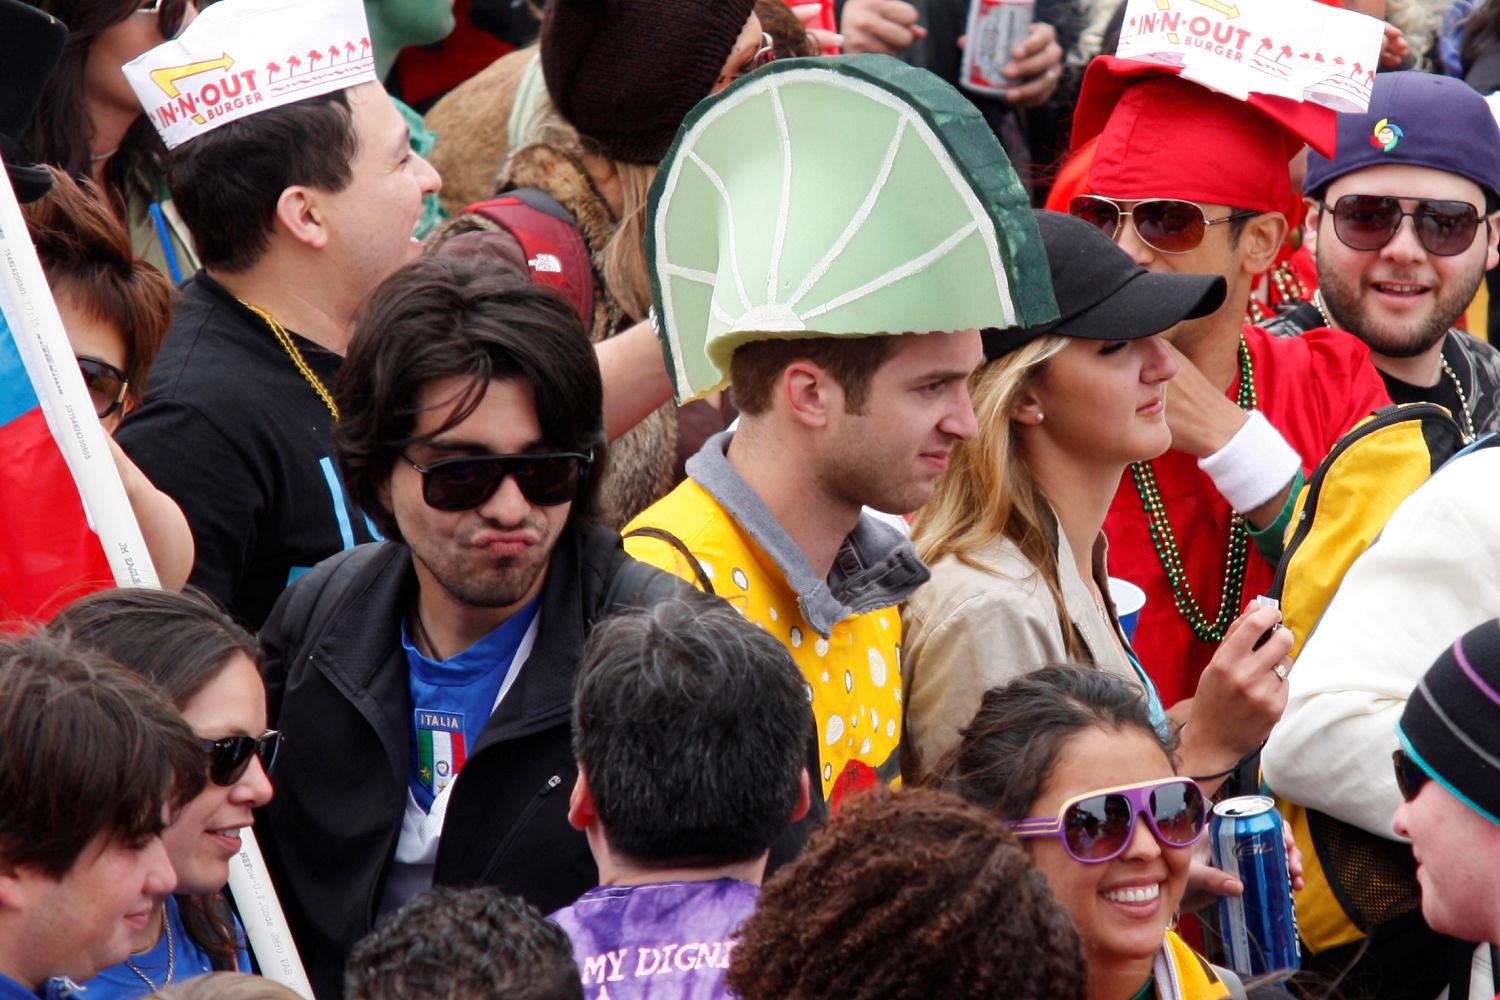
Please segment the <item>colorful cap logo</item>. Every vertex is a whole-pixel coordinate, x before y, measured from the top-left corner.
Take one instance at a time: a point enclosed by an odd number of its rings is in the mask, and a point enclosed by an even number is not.
[[[1404,132],[1399,126],[1389,122],[1387,118],[1383,118],[1375,124],[1369,139],[1372,146],[1383,152],[1390,152],[1397,146],[1404,136]]]

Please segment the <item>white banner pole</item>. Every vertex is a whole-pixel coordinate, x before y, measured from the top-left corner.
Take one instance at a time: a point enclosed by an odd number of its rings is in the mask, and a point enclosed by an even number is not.
[[[71,470],[90,521],[101,541],[117,585],[159,587],[159,582],[99,420],[77,364],[8,176],[0,174],[0,277],[0,303],[52,433]],[[251,827],[242,831],[242,848],[230,871],[230,886],[251,946],[264,975],[313,1000],[313,994]]]
[[[241,830],[241,850],[230,865],[229,885],[253,952],[264,976],[292,989],[307,1000],[315,998],[252,828]]]
[[[5,314],[50,429],[71,470],[90,523],[100,539],[117,586],[159,586],[159,582],[99,420],[71,348],[8,176],[0,188],[0,308]]]

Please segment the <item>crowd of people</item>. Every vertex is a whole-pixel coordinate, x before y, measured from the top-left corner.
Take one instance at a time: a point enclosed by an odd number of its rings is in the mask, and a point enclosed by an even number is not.
[[[1137,23],[1124,1],[1047,0],[1010,50],[1003,95],[961,92],[968,0],[548,0],[524,16],[493,0],[0,0],[0,157],[162,588],[86,589],[62,549],[33,564],[51,599],[0,634],[0,998],[682,998],[1422,998],[1500,997],[1500,525],[1500,369],[1485,282],[1500,262],[1500,108],[1482,94],[1500,47],[1500,2],[1345,1],[1347,16],[1382,20],[1365,109],[1216,86],[1212,75],[1114,54]],[[1273,795],[1282,816],[1301,967],[1262,979],[1231,968],[1215,906],[1247,886],[1208,862],[1215,801]],[[284,919],[228,888],[252,831]],[[407,56],[440,44],[460,75]],[[300,964],[256,952],[263,929]]]

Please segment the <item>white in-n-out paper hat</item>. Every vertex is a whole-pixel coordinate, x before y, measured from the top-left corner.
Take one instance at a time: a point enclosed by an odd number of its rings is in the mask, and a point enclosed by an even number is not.
[[[225,0],[207,7],[177,38],[153,48],[123,67],[125,76],[169,150],[228,122],[280,106],[378,79],[362,0]]]

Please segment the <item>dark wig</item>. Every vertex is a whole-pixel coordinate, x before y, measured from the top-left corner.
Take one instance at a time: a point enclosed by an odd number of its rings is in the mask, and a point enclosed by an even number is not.
[[[1080,941],[1069,914],[998,817],[947,793],[925,789],[888,790],[880,787],[848,798],[826,827],[813,835],[803,853],[768,881],[733,953],[727,982],[745,1000],[956,1000],[973,997],[1003,997],[1024,1000],[1083,1000],[1086,972]]]
[[[1159,743],[1171,761],[1176,741],[1163,736],[1152,723],[1143,689],[1119,676],[1088,666],[1061,666],[1036,671],[985,692],[975,718],[960,733],[960,743],[934,768],[934,783],[1009,820],[1025,818],[1041,794],[1065,745],[1078,734],[1091,729],[1140,730]]]
[[[593,349],[574,309],[557,295],[490,261],[444,257],[423,258],[398,271],[378,288],[359,324],[333,390],[341,415],[334,431],[336,455],[350,495],[386,538],[401,539],[400,529],[383,496],[394,465],[409,446],[422,443],[413,437],[424,387],[442,379],[462,378],[470,384],[436,434],[461,424],[480,404],[491,380],[520,379],[531,386],[543,439],[550,448],[593,454],[592,468],[571,510],[570,525],[594,517],[605,463],[602,381]]]

